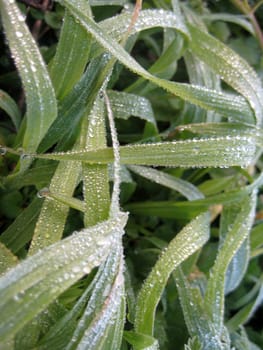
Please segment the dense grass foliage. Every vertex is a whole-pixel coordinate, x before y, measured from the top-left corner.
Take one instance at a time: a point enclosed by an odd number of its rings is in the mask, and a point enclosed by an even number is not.
[[[0,0],[1,24],[0,89],[0,162],[1,176],[0,199],[0,349],[27,350],[31,349],[144,350],[258,350],[263,348],[262,302],[263,298],[263,224],[261,188],[263,184],[262,142],[263,110],[263,37],[260,25],[263,19],[263,1],[137,0],[88,0],[26,1]]]

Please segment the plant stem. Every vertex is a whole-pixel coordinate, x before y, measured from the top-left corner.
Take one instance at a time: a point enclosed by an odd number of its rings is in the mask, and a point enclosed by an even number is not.
[[[253,12],[252,12],[248,14],[248,17],[250,20],[255,32],[255,34],[258,40],[258,42],[262,51],[263,51],[263,34],[259,24]]]
[[[242,12],[248,17],[254,29],[256,38],[257,38],[260,47],[263,52],[263,34],[260,26],[256,18],[255,13],[255,12],[258,8],[260,6],[263,4],[263,0],[259,1],[257,4],[252,7],[250,7],[247,1],[237,0],[231,0],[234,5]]]

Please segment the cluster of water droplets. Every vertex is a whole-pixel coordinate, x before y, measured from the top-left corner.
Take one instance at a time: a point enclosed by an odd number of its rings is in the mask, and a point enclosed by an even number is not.
[[[112,108],[115,118],[119,118],[126,119],[130,116],[135,116],[154,124],[156,123],[151,105],[148,99],[137,95],[124,93],[124,92],[111,91],[108,93]]]
[[[27,112],[29,118],[33,116],[35,120],[39,118],[39,131],[35,126],[34,134],[29,136],[26,131],[25,139],[26,144],[34,143],[38,143],[41,134],[45,132],[45,127],[47,128],[56,116],[56,100],[52,85],[43,59],[31,34],[28,29],[23,15],[14,1],[7,1],[9,2],[4,2],[2,10],[3,16],[3,24],[5,31],[14,60],[22,79],[22,82],[25,88],[27,103]]]
[[[214,57],[210,62],[217,72],[221,75],[222,79],[244,96],[246,97],[256,116],[258,124],[261,125],[262,121],[262,108],[263,92],[262,85],[255,71],[242,58],[229,48],[222,44],[214,45],[214,39],[208,39],[206,40],[201,39],[197,44],[199,49],[196,49],[196,53],[202,57],[209,57],[208,52],[213,53]]]
[[[213,137],[206,139],[195,139],[167,142],[146,144],[134,145],[129,145],[121,148],[123,160],[128,163],[133,163],[149,165],[159,165],[185,167],[204,167],[211,166],[216,167],[243,166],[248,166],[254,159],[256,148],[255,140],[251,137],[242,136],[236,135],[238,136]]]
[[[121,301],[124,295],[123,266],[123,259],[122,254],[121,241],[115,246],[116,250],[109,255],[106,262],[102,265],[97,274],[94,281],[96,282],[87,306],[80,320],[72,338],[72,342],[77,341],[83,346],[88,346],[95,349],[97,342],[101,340],[106,331],[106,329],[110,327],[116,322],[121,322],[118,319],[118,311],[121,305]]]

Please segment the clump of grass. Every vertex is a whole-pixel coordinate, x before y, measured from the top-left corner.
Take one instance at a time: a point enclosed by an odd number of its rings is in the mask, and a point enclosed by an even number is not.
[[[0,347],[4,349],[184,349],[193,350],[258,349],[263,345],[262,330],[253,327],[253,318],[262,301],[262,271],[260,264],[263,243],[262,234],[260,191],[263,182],[261,157],[263,100],[261,54],[261,31],[257,19],[261,2],[250,7],[247,2],[236,1],[227,14],[223,12],[225,2],[206,7],[202,1],[137,1],[135,5],[125,0],[62,0],[37,4],[33,1],[0,0],[2,27],[7,42],[0,64],[9,68],[0,78],[3,85],[0,95],[0,107],[4,111],[1,126],[1,197],[0,202],[2,233],[0,237],[1,262],[0,267]],[[249,44],[253,54],[242,58],[242,49]],[[248,17],[241,17],[236,10],[244,12]]]

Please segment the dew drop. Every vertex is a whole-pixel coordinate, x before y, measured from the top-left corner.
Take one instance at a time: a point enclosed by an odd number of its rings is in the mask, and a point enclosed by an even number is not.
[[[21,13],[18,17],[18,20],[21,22],[23,22],[25,19],[23,15]]]
[[[0,155],[5,155],[7,153],[7,149],[4,147],[0,147]]]
[[[29,155],[24,153],[20,155],[20,159],[21,161],[30,159],[32,157]]]
[[[23,37],[23,33],[19,31],[16,31],[15,33],[18,38],[19,38]]]
[[[39,198],[43,198],[47,197],[50,192],[48,188],[47,189],[46,187],[38,191],[37,196]]]

